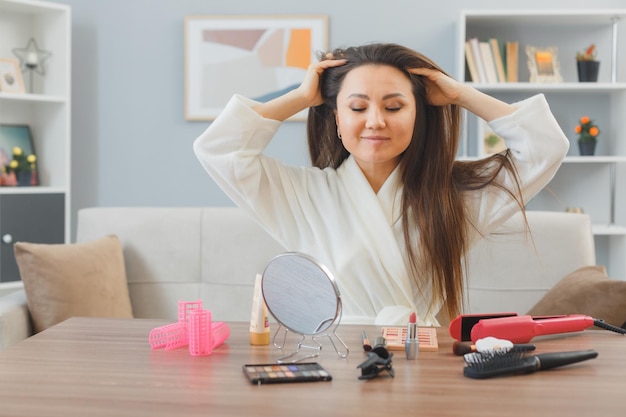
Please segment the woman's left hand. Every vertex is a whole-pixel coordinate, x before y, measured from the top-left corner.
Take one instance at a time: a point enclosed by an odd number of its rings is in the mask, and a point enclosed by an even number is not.
[[[436,106],[457,105],[468,110],[488,122],[497,118],[513,113],[514,107],[450,77],[438,70],[429,68],[412,68],[409,72],[422,76],[426,87],[426,92],[429,103]]]
[[[423,67],[409,69],[409,72],[414,74],[423,76],[426,87],[428,101],[429,99],[430,104],[437,106],[443,106],[451,104],[459,104],[461,100],[462,92],[466,86],[450,77],[438,70]]]

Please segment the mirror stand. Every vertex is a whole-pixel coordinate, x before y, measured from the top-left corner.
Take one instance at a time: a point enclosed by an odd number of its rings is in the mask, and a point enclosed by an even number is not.
[[[307,335],[291,331],[287,328],[279,324],[279,327],[273,337],[273,346],[280,350],[284,349],[287,343],[288,332],[300,336],[300,340],[296,342],[295,350],[288,354],[277,359],[277,363],[293,363],[311,359],[318,357],[322,349],[321,338],[328,338],[338,356],[342,358],[346,358],[349,352],[349,348],[336,332],[337,324],[334,328],[332,332],[322,333],[323,334],[310,335],[310,339],[315,344],[305,344],[307,339]],[[282,331],[282,341],[276,341]],[[339,342],[343,349],[338,346],[334,339]],[[306,352],[312,352],[307,354]]]
[[[348,356],[349,348],[337,334],[337,330],[342,314],[342,308],[339,290],[332,274],[325,266],[315,259],[305,254],[296,252],[287,252],[274,257],[267,265],[262,275],[261,285],[263,297],[269,312],[280,325],[273,337],[273,346],[281,351],[288,344],[287,339],[290,332],[299,337],[294,351],[278,359],[277,363],[295,362],[318,357],[322,348],[322,337],[328,338],[336,353],[343,358]]]

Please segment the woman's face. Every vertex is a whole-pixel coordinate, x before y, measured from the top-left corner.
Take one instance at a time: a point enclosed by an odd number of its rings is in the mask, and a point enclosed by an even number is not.
[[[416,104],[411,83],[408,77],[396,68],[384,65],[363,65],[352,70],[346,75],[337,96],[336,122],[344,146],[364,171],[383,169],[388,174],[398,165],[400,156],[408,147],[412,137],[416,115]]]

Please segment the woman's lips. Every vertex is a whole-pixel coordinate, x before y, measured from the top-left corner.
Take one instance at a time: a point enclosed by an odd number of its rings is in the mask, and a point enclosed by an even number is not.
[[[367,140],[378,141],[382,141],[387,140],[390,138],[383,136],[362,136],[362,139]]]

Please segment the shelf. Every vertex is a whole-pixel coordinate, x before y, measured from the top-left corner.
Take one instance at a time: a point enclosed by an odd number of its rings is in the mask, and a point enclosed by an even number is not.
[[[503,25],[512,24],[537,25],[540,24],[551,25],[555,25],[555,18],[558,18],[558,25],[584,26],[597,25],[606,25],[611,23],[613,17],[620,19],[626,17],[625,9],[570,10],[531,9],[529,10],[511,9],[513,10],[487,10],[465,11],[465,17],[468,22],[475,23],[485,22],[491,24],[497,19],[498,23]]]
[[[601,164],[608,163],[626,163],[626,156],[569,156],[565,158],[564,163],[603,163]]]
[[[67,6],[35,0],[3,0],[0,4],[0,10],[4,11],[8,11],[26,14],[33,13],[37,13],[53,11],[59,11],[64,12],[67,10]]]
[[[67,190],[64,188],[59,187],[41,186],[2,186],[0,189],[0,195],[7,194],[46,194],[65,193]]]
[[[586,92],[601,93],[623,92],[626,91],[626,83],[583,83],[575,82],[553,83],[532,83],[526,82],[490,84],[467,82],[466,84],[470,85],[485,92],[521,92],[536,93],[543,92],[556,93],[577,94]]]
[[[508,102],[517,102],[540,93],[545,94],[555,118],[570,141],[571,155],[566,157],[558,172],[543,192],[533,199],[532,210],[558,210],[562,207],[584,207],[591,220],[593,236],[598,237],[595,256],[615,276],[626,276],[626,120],[626,79],[624,47],[626,40],[626,9],[573,10],[535,9],[511,9],[507,10],[465,10],[460,15],[457,42],[457,78],[479,90]],[[518,83],[486,83],[466,82],[469,75],[465,54],[465,42],[473,38],[483,41],[495,38],[503,42],[518,42]],[[558,72],[564,82],[530,83],[531,69],[527,66],[527,46],[554,47]],[[595,156],[579,156],[577,138],[574,129],[581,115],[590,115],[603,131]],[[601,62],[598,82],[579,82],[575,59],[577,53],[592,42],[597,45],[597,59]],[[463,156],[457,156],[457,160],[471,161],[480,158],[477,154],[482,145],[480,123],[476,116],[469,114],[465,119],[462,147]]]
[[[592,231],[595,236],[626,236],[626,227],[617,225],[604,225],[596,224],[592,226]]]
[[[14,57],[13,48],[28,45],[29,39],[35,39],[39,48],[53,54],[45,62],[45,76],[23,76],[26,92],[18,93],[0,92],[0,123],[30,126],[34,152],[37,156],[37,167],[40,185],[27,187],[7,186],[0,187],[0,236],[10,232],[16,241],[59,243],[69,243],[71,223],[70,193],[71,169],[71,23],[71,9],[69,5],[39,0],[0,0],[0,56]],[[5,244],[0,249],[0,282],[19,280],[19,272],[11,245]],[[5,145],[16,146],[14,140]]]
[[[65,104],[67,101],[66,97],[62,96],[54,95],[32,94],[24,94],[4,93],[0,92],[0,101],[28,102],[39,103],[58,103]]]
[[[563,163],[574,164],[596,164],[619,163],[626,163],[626,156],[569,156],[564,159]],[[484,158],[477,156],[457,156],[457,161],[473,161],[478,160]]]

